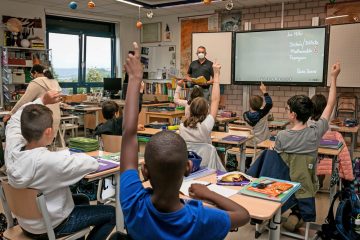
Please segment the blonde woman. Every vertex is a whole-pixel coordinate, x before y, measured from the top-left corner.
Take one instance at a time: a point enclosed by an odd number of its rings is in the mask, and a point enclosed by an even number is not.
[[[11,115],[15,114],[18,109],[25,104],[33,101],[42,96],[50,90],[60,91],[61,89],[57,80],[55,80],[50,70],[39,64],[35,64],[30,71],[31,75],[33,79],[28,86],[25,93],[17,103],[11,111],[9,115],[4,116],[3,121],[6,122],[11,118]],[[53,113],[53,122],[54,136],[55,138],[59,127],[61,115],[60,112],[60,103],[55,103],[57,104],[53,104],[46,106],[50,108]]]

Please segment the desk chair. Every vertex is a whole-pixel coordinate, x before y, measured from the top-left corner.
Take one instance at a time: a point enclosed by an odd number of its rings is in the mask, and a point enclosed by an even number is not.
[[[262,176],[294,181],[301,183],[301,189],[294,194],[296,199],[290,198],[282,207],[282,213],[298,204],[299,207],[299,213],[306,223],[305,236],[294,233],[282,231],[282,234],[296,238],[308,240],[309,230],[311,222],[315,221],[316,215],[315,200],[315,196],[317,188],[316,186],[315,165],[316,159],[310,155],[281,153],[280,155],[274,151],[270,150],[265,150],[262,154],[250,168],[246,173],[253,177],[258,177]]]
[[[114,135],[109,135],[103,134],[102,133],[101,138],[102,143],[103,151],[114,153],[117,153],[121,151],[121,148],[122,136]]]
[[[31,219],[43,219],[47,230],[47,235],[50,240],[55,240],[55,234],[53,229],[48,211],[46,205],[45,198],[43,194],[37,190],[33,189],[17,189],[13,187],[6,181],[1,181],[0,193],[0,197],[6,218],[8,224],[7,229],[4,233],[5,239],[12,240],[30,240],[31,238],[26,236],[23,231],[19,225],[15,226],[14,227],[12,214],[22,218]],[[89,227],[78,232],[65,237],[59,238],[62,240],[74,240],[84,236],[89,233],[90,229]]]
[[[79,121],[79,117],[74,115],[68,115],[70,116],[65,116],[61,117],[59,130],[58,135],[59,133],[60,144],[62,148],[66,147],[66,143],[65,139],[66,135],[66,131],[71,131],[71,137],[77,137],[78,135]]]
[[[348,114],[352,114],[352,117],[356,119],[358,118],[358,111],[357,113],[358,105],[358,100],[357,96],[353,95],[345,94],[343,94],[337,97],[337,102],[335,110],[335,117],[338,117],[340,113]]]
[[[245,127],[229,126],[229,134],[244,136],[248,137],[248,136],[253,134],[253,130],[249,128]],[[256,159],[256,157],[260,152],[260,150],[256,148],[256,141],[254,137],[253,139],[253,143],[249,144],[252,146],[248,146],[245,151],[246,156],[248,159],[248,157],[252,158],[252,160]],[[225,154],[225,158],[227,161],[228,154],[232,154],[235,155],[238,163],[238,166],[240,166],[240,153],[241,155],[240,148],[238,147],[232,147],[234,148],[227,149]]]
[[[216,148],[211,144],[206,143],[202,143],[186,142],[188,151],[195,151],[198,155],[202,157],[201,167],[202,166],[207,167],[211,169],[221,170],[222,171],[227,171],[221,162],[220,157],[218,156]]]

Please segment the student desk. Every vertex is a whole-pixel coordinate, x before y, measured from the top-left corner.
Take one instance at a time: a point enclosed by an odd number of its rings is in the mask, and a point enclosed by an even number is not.
[[[137,131],[137,134],[140,135],[150,135],[150,136],[154,135],[159,132],[163,130],[160,129],[150,128],[145,128],[145,130],[141,131]]]
[[[239,169],[241,172],[245,172],[246,149],[246,142],[250,140],[254,137],[253,135],[245,136],[244,140],[240,141],[226,141],[222,139],[230,135],[238,135],[233,133],[219,132],[214,132],[214,130],[211,134],[212,144],[216,143],[235,146],[239,147],[240,151],[240,158]],[[243,136],[241,135],[239,135],[239,136]]]
[[[120,186],[120,173],[119,168],[115,168],[107,170],[100,172],[87,174],[84,178],[90,182],[106,178],[111,176],[115,176],[115,199],[116,219],[116,230],[119,231],[123,231],[124,227],[124,221],[122,212],[120,204],[120,198],[119,194]],[[111,153],[100,151],[94,151],[87,153],[87,154],[94,157],[99,156],[103,156]]]
[[[338,167],[338,163],[337,159],[344,146],[340,147],[342,148],[336,149],[323,148],[319,147],[318,150],[318,155],[321,155],[330,157],[332,160],[332,177],[335,173],[335,172]],[[275,144],[275,141],[272,141],[268,139],[258,144],[257,147],[260,148],[273,149]],[[334,186],[330,188],[330,201],[331,201],[336,192],[336,183]],[[341,183],[340,181],[340,185],[341,187]]]
[[[164,119],[172,125],[173,125],[175,121],[173,121],[177,118],[181,119],[185,114],[185,111],[181,110],[177,110],[173,111],[169,111],[153,112],[149,112],[149,111],[145,113],[146,117],[146,123],[148,124],[152,122],[153,121],[161,121]]]
[[[104,122],[104,119],[101,112],[102,108],[100,107],[95,106],[91,106],[83,108],[77,108],[72,106],[68,106],[66,107],[62,107],[63,110],[74,112],[79,112],[83,114],[84,114],[84,135],[86,138],[86,130],[87,128],[91,129],[95,129],[98,124]]]
[[[240,119],[239,117],[223,117],[219,115],[217,116],[216,117],[216,125],[218,126],[222,126],[224,127],[224,131],[227,132],[228,132],[228,124],[232,122],[236,121]]]
[[[359,129],[359,125],[354,127],[348,127],[342,126],[344,127],[339,127],[334,125],[330,125],[330,129],[334,131],[337,131],[343,133],[350,133],[351,135],[351,144],[350,151],[351,159],[353,159],[354,149],[355,151],[357,141],[357,137]]]
[[[270,220],[269,239],[274,240],[280,240],[280,233],[281,211],[281,203],[248,196],[243,195],[239,194],[236,194],[230,197],[230,199],[239,204],[243,206],[249,213],[252,218],[260,220]],[[195,180],[210,182],[211,183],[216,183],[216,174],[212,174],[204,177],[202,177]],[[239,186],[223,186],[227,188],[231,188],[236,190],[240,190],[242,188]],[[150,182],[148,181],[143,183],[143,186],[146,188],[151,187]],[[184,199],[188,199],[190,198],[179,193],[180,197]]]
[[[280,129],[282,130],[286,128],[286,126],[290,124],[291,123],[287,120],[274,120],[272,121],[268,121],[268,127],[271,129]],[[234,122],[235,124],[242,125],[246,125],[246,122],[243,120],[238,120]]]
[[[272,121],[269,121],[268,123],[268,127],[271,129],[280,129],[282,130],[286,128],[286,126],[290,124],[290,122],[286,120],[276,120]]]

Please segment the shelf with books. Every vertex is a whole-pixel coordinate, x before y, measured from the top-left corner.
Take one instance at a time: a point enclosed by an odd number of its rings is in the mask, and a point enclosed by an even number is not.
[[[18,93],[25,92],[27,86],[31,79],[30,68],[35,64],[41,64],[48,67],[51,66],[51,49],[12,47],[0,46],[1,51],[1,73],[0,71],[2,81],[1,88],[1,106],[4,107],[4,105],[10,105],[6,108],[10,108],[17,99],[22,95]]]

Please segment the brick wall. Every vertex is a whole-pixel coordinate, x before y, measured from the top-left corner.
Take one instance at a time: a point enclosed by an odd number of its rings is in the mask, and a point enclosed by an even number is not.
[[[296,2],[285,3],[284,20],[284,28],[291,27],[296,27],[311,26],[311,21],[312,17],[320,16],[320,25],[324,25],[326,14],[326,4],[330,2],[327,0],[300,0]],[[252,29],[258,29],[281,28],[281,4],[276,4],[242,9],[242,22],[249,21],[252,23]],[[268,86],[269,93],[273,99],[274,105],[272,111],[276,119],[286,119],[286,114],[284,109],[287,99],[292,96],[298,94],[303,94],[308,95],[309,89],[308,87],[287,86],[276,87],[278,86]],[[239,114],[243,113],[242,104],[242,86],[236,85],[226,85],[222,99],[227,109],[235,111]],[[345,93],[353,93],[358,95],[359,99],[359,107],[360,105],[360,88],[338,88],[338,94]],[[316,87],[316,93],[321,93],[327,96],[328,94],[328,87]],[[258,86],[251,86],[250,91],[251,95],[260,94]],[[338,0],[335,2],[342,2],[345,0]],[[360,113],[360,108],[358,110]]]

